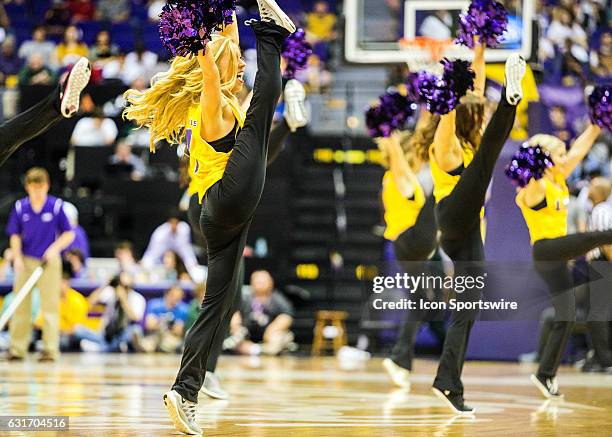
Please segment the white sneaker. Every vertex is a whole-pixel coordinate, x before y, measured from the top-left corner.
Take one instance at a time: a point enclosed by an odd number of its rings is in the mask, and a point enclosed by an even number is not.
[[[530,378],[534,385],[538,388],[545,398],[550,399],[559,399],[563,398],[563,394],[559,393],[558,386],[557,377],[549,378],[539,377],[533,373]]]
[[[185,434],[192,435],[202,435],[202,430],[198,425],[196,421],[196,412],[197,404],[184,399],[180,394],[173,390],[172,390],[164,394],[163,400],[171,419],[177,430]]]
[[[102,352],[102,346],[99,344],[93,341],[85,339],[80,340],[80,347],[82,351],[87,352],[97,353]]]
[[[280,7],[274,0],[257,0],[261,20],[265,22],[272,22],[292,33],[296,32],[296,26]]]
[[[226,400],[229,398],[228,392],[223,389],[218,378],[215,373],[207,371],[205,377],[204,383],[200,391],[207,396],[213,399]]]
[[[517,106],[523,96],[523,92],[521,84],[523,78],[526,72],[526,63],[522,56],[518,54],[511,54],[507,60],[505,66],[506,90],[506,99],[510,105]]]
[[[395,364],[391,359],[387,358],[382,361],[383,366],[387,372],[391,379],[393,383],[397,386],[402,388],[406,390],[410,390],[411,385],[409,379],[410,371],[401,367]]]
[[[308,123],[305,104],[306,92],[303,85],[297,80],[291,79],[286,84],[284,92],[284,101],[285,105],[283,114],[290,128],[291,132],[295,132],[298,128],[306,126]]]
[[[60,106],[61,114],[66,118],[70,118],[77,112],[79,108],[81,92],[82,92],[89,82],[91,74],[91,70],[88,58],[82,57],[73,67],[64,81],[61,86],[60,93]]]

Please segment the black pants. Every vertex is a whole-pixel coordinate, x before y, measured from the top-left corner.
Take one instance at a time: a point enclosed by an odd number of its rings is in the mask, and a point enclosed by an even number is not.
[[[434,252],[437,246],[436,236],[437,228],[435,217],[435,202],[433,195],[428,197],[426,203],[420,211],[414,226],[404,231],[393,243],[395,255],[403,270],[412,275],[419,275],[428,271],[429,265],[426,261]],[[434,315],[425,310],[410,310],[400,329],[391,357],[394,363],[406,369],[411,370],[414,357],[414,346],[416,335],[422,321],[431,318],[433,324]],[[410,296],[411,300],[428,299],[427,295],[422,289]]]
[[[555,377],[575,321],[576,305],[572,277],[566,262],[581,256],[602,245],[612,244],[612,231],[599,231],[594,232],[579,233],[553,239],[545,239],[536,242],[533,247],[533,254],[535,269],[547,285],[552,304],[555,309],[555,319],[552,325],[550,333],[542,350],[538,372],[538,377]]]
[[[513,127],[516,113],[516,107],[507,103],[504,90],[496,111],[484,132],[480,145],[472,161],[464,171],[453,191],[437,205],[436,211],[438,226],[441,232],[441,246],[452,260],[468,262],[484,261],[484,248],[480,232],[480,212],[485,202],[486,193],[491,180],[495,165]],[[455,312],[452,316],[450,325],[447,331],[443,350],[434,384],[436,388],[458,394],[463,394],[463,386],[461,378],[469,337],[474,321],[474,316],[460,316]],[[457,294],[457,300],[475,300],[479,297],[474,292]],[[462,273],[460,268],[456,268],[455,275],[465,274],[474,275],[474,269]]]
[[[258,70],[255,81],[253,98],[246,117],[245,125],[239,133],[222,179],[210,188],[205,195],[200,222],[200,226],[208,245],[208,275],[206,291],[199,317],[186,335],[185,346],[180,368],[173,388],[187,400],[197,402],[198,392],[202,386],[209,357],[219,341],[217,337],[226,335],[222,330],[224,320],[232,310],[240,276],[240,265],[248,231],[262,194],[265,180],[269,137],[274,111],[281,93],[280,55],[281,47],[288,34],[283,28],[267,22],[254,22],[252,26],[257,39],[257,56]]]
[[[59,106],[59,91],[55,91],[45,99],[27,110],[8,121],[0,125],[0,166],[4,164],[9,157],[24,143],[43,133],[63,118],[60,113]]]

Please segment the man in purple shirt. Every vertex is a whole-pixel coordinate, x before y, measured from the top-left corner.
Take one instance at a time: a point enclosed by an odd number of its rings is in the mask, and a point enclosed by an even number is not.
[[[34,167],[27,172],[25,178],[25,189],[29,196],[16,202],[9,218],[6,231],[10,238],[10,246],[14,255],[15,282],[13,287],[16,292],[21,288],[37,267],[45,263],[44,272],[37,284],[41,298],[41,309],[43,313],[43,351],[38,361],[54,361],[59,354],[59,308],[62,273],[61,252],[74,240],[74,232],[64,212],[62,200],[48,195],[50,185],[49,174],[45,169]],[[32,328],[31,311],[31,294],[29,294],[16,310],[10,322],[10,333],[11,341],[7,360],[21,360],[27,352],[31,337]]]

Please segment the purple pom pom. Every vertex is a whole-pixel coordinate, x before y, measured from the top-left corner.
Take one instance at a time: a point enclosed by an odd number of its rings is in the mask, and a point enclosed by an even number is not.
[[[608,130],[612,130],[612,86],[608,85],[603,86],[597,86],[589,97],[589,112],[592,123]]]
[[[287,79],[294,79],[297,71],[306,68],[308,60],[313,53],[311,45],[305,40],[305,31],[300,28],[294,33],[286,38],[282,51],[282,55],[286,62],[286,66],[284,76]]]
[[[520,187],[525,187],[531,179],[540,180],[544,175],[546,170],[554,165],[549,153],[545,151],[539,146],[531,146],[525,142],[513,156],[510,163],[505,170],[506,175],[510,178],[513,184]]]
[[[468,61],[460,60],[456,60],[452,61],[446,58],[441,61],[444,67],[443,79],[456,95],[458,99],[464,96],[468,90],[473,90],[474,88],[475,72],[470,68],[470,64]]]
[[[236,0],[169,0],[164,7],[160,16],[159,30],[162,43],[167,50],[174,56],[187,56],[191,54],[197,54],[200,50],[204,50],[207,42],[215,30],[221,30],[224,25],[232,24],[233,14],[236,7]]]
[[[373,137],[389,137],[394,130],[403,128],[405,124],[414,113],[416,106],[409,98],[394,90],[384,93],[379,99],[379,104],[368,108],[365,117],[369,135]]]
[[[377,106],[373,106],[368,108],[365,115],[367,129],[370,136],[375,138],[380,137],[389,137],[395,128],[393,119],[389,117],[389,114],[379,105]]]
[[[456,42],[470,48],[474,48],[474,36],[479,36],[480,42],[489,47],[496,48],[503,39],[502,36],[507,29],[508,23],[508,12],[502,4],[494,0],[472,0],[467,13],[460,16],[458,35]]]

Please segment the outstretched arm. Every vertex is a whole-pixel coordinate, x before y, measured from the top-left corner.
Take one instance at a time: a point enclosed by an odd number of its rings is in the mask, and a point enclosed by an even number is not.
[[[200,51],[198,55],[198,61],[202,71],[203,88],[200,99],[201,111],[201,131],[204,140],[213,140],[219,138],[219,132],[209,131],[211,129],[218,130],[222,123],[223,119],[222,94],[220,84],[220,74],[213,57],[212,51],[209,47],[206,51]]]
[[[416,176],[410,167],[406,159],[400,144],[399,138],[395,135],[388,138],[382,138],[380,141],[381,148],[385,149],[389,157],[390,170],[393,178],[402,195],[408,198],[413,198],[415,187],[418,183]]]
[[[472,63],[472,68],[475,73],[474,88],[474,93],[479,96],[483,98],[485,92],[486,80],[485,48],[486,46],[477,42],[474,48],[474,59]]]
[[[565,168],[564,176],[569,177],[580,163],[590,151],[594,143],[601,133],[601,128],[591,123],[588,128],[576,139],[572,145],[567,157],[567,162]]]
[[[456,111],[454,110],[447,114],[440,117],[440,122],[434,136],[434,156],[436,163],[443,171],[448,172],[455,170],[463,164],[462,150],[460,142],[456,135]]]
[[[232,17],[233,20],[231,24],[224,26],[223,30],[220,33],[222,36],[230,38],[233,42],[239,46],[240,44],[239,32],[237,18],[235,11]]]

